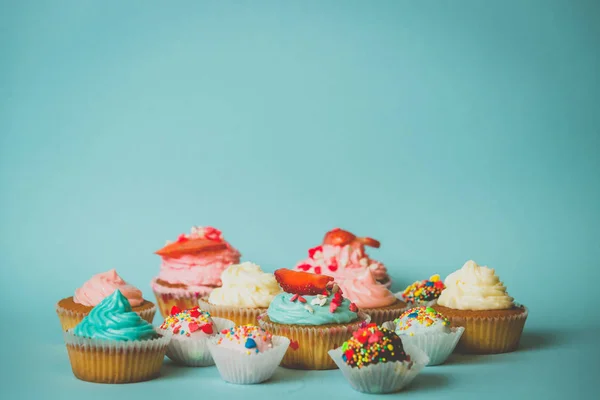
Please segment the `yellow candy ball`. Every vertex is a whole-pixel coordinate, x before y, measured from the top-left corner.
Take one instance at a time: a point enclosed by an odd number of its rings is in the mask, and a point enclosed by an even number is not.
[[[436,275],[431,276],[430,279],[431,282],[436,282],[440,280],[440,276],[436,274]]]

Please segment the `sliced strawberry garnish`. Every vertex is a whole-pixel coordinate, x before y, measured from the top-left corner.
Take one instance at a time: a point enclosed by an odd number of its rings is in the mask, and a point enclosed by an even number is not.
[[[276,279],[283,290],[288,293],[303,295],[314,295],[321,294],[326,289],[328,282],[332,281],[333,277],[286,269],[277,269],[274,274]]]
[[[360,237],[355,239],[363,245],[375,248],[379,248],[380,246],[380,242],[372,238],[368,237]]]
[[[324,238],[323,244],[338,246],[344,246],[352,243],[357,242],[363,245],[376,248],[380,248],[380,242],[374,239],[367,237],[356,237],[355,235],[348,231],[337,228],[327,232]]]
[[[184,255],[195,254],[206,252],[214,252],[226,250],[228,245],[224,242],[219,240],[211,240],[204,238],[200,238],[196,239],[191,239],[168,244],[164,247],[155,253],[163,257],[176,258]]]

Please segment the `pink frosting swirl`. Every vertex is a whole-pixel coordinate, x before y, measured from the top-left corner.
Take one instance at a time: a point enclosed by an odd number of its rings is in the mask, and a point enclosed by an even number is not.
[[[141,305],[144,301],[140,290],[124,281],[117,273],[114,268],[109,271],[95,275],[89,280],[82,285],[82,287],[75,290],[75,294],[73,298],[74,302],[87,306],[94,307],[106,297],[112,294],[117,288],[127,299],[132,307]]]
[[[393,293],[382,284],[376,281],[375,277],[369,270],[365,270],[362,274],[354,278],[337,282],[344,296],[356,304],[360,308],[373,308],[384,307],[395,303],[397,300]]]
[[[364,250],[364,246],[359,243],[355,243],[342,246],[330,245],[326,244],[310,249],[308,258],[299,262],[295,268],[298,270],[331,276],[338,280],[352,279],[362,274],[369,269],[377,281],[387,281],[386,287],[390,285],[386,267],[380,262],[372,259],[367,256]]]
[[[187,255],[177,258],[163,258],[158,278],[172,284],[183,284],[190,287],[201,286],[221,286],[221,274],[229,265],[239,263],[240,259],[240,253],[236,250],[230,247],[228,250],[212,254]]]

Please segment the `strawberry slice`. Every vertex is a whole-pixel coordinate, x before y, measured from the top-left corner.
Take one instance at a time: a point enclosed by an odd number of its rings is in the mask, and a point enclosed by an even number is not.
[[[216,252],[228,249],[225,242],[206,239],[204,238],[199,238],[195,239],[190,239],[182,241],[178,240],[178,241],[167,245],[155,252],[157,254],[163,257],[176,258],[186,255],[208,252]]]
[[[338,246],[343,246],[348,244],[352,242],[356,239],[356,236],[350,232],[339,228],[336,228],[328,232],[327,232],[323,240],[323,244]]]
[[[274,274],[276,279],[281,287],[286,292],[301,295],[314,295],[321,294],[326,289],[328,282],[333,281],[333,277],[286,269],[277,269]]]

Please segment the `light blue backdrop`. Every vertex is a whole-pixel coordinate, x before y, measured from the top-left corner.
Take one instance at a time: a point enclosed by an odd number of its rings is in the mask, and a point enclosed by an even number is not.
[[[257,2],[60,1],[0,2],[0,308],[4,319],[0,393],[23,393],[27,399],[50,389],[78,397],[166,394],[180,387],[193,392],[232,394],[243,393],[220,382],[214,370],[180,370],[168,365],[165,378],[149,383],[118,388],[80,383],[71,376],[53,306],[93,274],[113,268],[150,298],[149,281],[158,272],[159,260],[152,252],[195,224],[218,226],[244,257],[269,269],[292,266],[335,225],[380,239],[383,247],[371,254],[388,265],[398,288],[436,272],[445,276],[470,258],[495,268],[513,296],[531,309],[521,353],[481,358],[458,358],[454,365],[436,368],[411,391],[411,397],[542,396],[584,393],[590,386],[600,352],[595,337],[600,334],[597,310],[576,305],[597,303],[600,250],[600,77],[600,6],[596,1],[301,1]],[[280,373],[275,383],[242,390],[246,397],[290,392],[303,398],[314,393],[355,396],[337,373]]]

